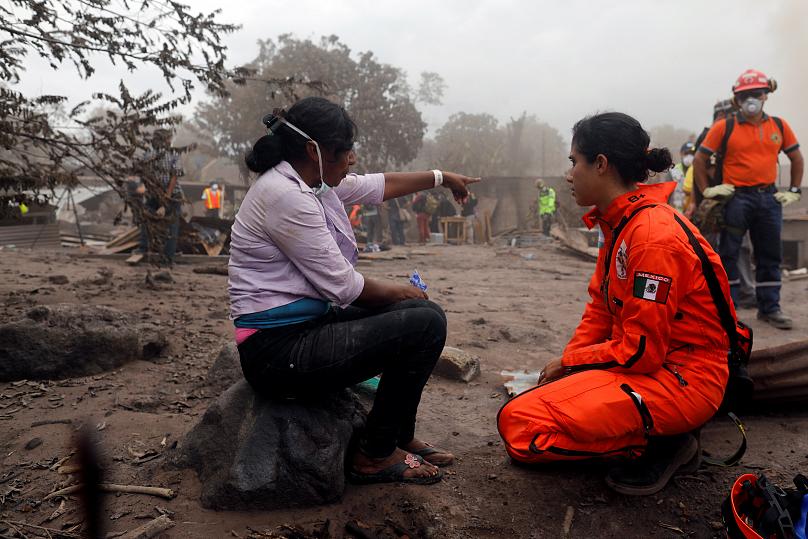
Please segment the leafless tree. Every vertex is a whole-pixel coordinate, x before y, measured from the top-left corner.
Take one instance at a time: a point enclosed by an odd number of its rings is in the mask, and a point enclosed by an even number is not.
[[[254,85],[250,77],[245,78],[247,85],[228,85],[228,96],[216,96],[197,107],[195,121],[201,132],[212,137],[221,155],[230,158],[240,166],[245,180],[249,175],[243,163],[243,155],[264,132],[260,121],[264,114],[276,108],[286,108],[297,99],[310,95],[322,95],[344,105],[358,125],[357,153],[359,170],[370,171],[385,170],[405,164],[413,159],[421,146],[426,126],[416,105],[419,102],[435,104],[440,102],[444,86],[442,79],[436,73],[423,73],[418,91],[413,91],[401,69],[379,62],[371,51],[356,55],[335,36],[323,37],[319,42],[283,35],[276,41],[259,41],[259,54],[249,65],[259,83]],[[283,87],[276,85],[268,89],[263,81],[287,81]]]
[[[81,173],[96,175],[120,190],[125,178],[142,167],[142,160],[149,150],[150,132],[159,127],[170,127],[178,122],[177,107],[190,101],[192,89],[199,84],[213,94],[225,94],[227,80],[248,75],[248,70],[226,68],[226,50],[221,41],[224,36],[236,30],[237,26],[216,22],[220,12],[194,13],[188,5],[169,0],[0,0],[0,213],[8,209],[10,199],[22,200],[44,196],[57,185],[74,185]],[[91,78],[99,62],[106,60],[130,72],[146,67],[157,68],[171,93],[166,99],[156,90],[133,96],[122,79],[116,94],[96,93],[69,109],[66,96],[56,94],[37,96],[23,94],[14,87],[25,78],[25,60],[38,56],[49,64],[54,73],[54,87],[58,88],[59,73],[67,63],[82,78]],[[87,114],[101,106],[104,114]]]

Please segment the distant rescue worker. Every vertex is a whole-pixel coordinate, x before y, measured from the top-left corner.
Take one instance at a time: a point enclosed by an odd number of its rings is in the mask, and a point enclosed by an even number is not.
[[[687,171],[685,182],[685,192],[689,195],[684,214],[693,219],[702,233],[714,248],[718,249],[720,231],[715,230],[716,220],[709,217],[710,211],[703,211],[696,215],[696,209],[702,202],[704,198],[699,189],[694,189],[694,166]],[[740,288],[735,308],[757,308],[754,281],[754,271],[752,267],[752,247],[748,231],[743,240],[739,253],[738,266],[740,282]],[[709,186],[714,186],[722,183],[722,175],[716,172],[719,168],[723,169],[723,155],[714,152],[709,158],[707,165],[707,181]],[[713,124],[738,111],[732,99],[718,101],[714,106],[713,119]],[[705,127],[697,139],[696,144],[697,150],[703,142],[711,127]],[[715,216],[720,216],[723,220],[723,211],[721,207],[713,209]],[[702,224],[699,219],[704,219],[708,222]]]
[[[386,205],[388,216],[388,223],[390,230],[391,240],[394,245],[405,245],[405,240],[404,223],[402,218],[400,201],[396,198],[394,198],[389,200],[385,203]]]
[[[436,198],[438,205],[434,214],[432,214],[430,222],[430,230],[435,233],[441,233],[443,229],[441,222],[442,219],[446,217],[453,217],[457,215],[457,211],[455,207],[444,192],[439,192]]]
[[[429,221],[432,213],[436,212],[437,206],[437,200],[431,194],[424,192],[420,192],[413,197],[412,205],[412,209],[416,216],[419,235],[419,243],[423,244],[429,241],[430,235]]]
[[[696,147],[693,142],[688,141],[683,144],[680,149],[680,162],[674,165],[670,172],[671,180],[675,181],[677,185],[669,202],[671,206],[680,211],[684,211],[686,194],[684,190],[685,177],[692,166],[695,157]]]
[[[362,211],[362,221],[364,225],[366,233],[366,245],[365,250],[368,252],[375,252],[379,251],[379,245],[383,240],[383,224],[380,212],[380,205],[372,204],[364,204]]]
[[[572,166],[566,177],[578,206],[593,207],[583,218],[587,227],[599,226],[606,238],[588,289],[592,300],[585,307],[581,322],[560,358],[549,362],[539,378],[539,385],[515,397],[498,412],[498,428],[508,454],[518,462],[537,463],[602,458],[628,458],[609,470],[606,481],[611,488],[626,495],[649,495],[663,489],[674,473],[697,469],[700,460],[699,441],[692,433],[711,418],[722,402],[728,377],[729,338],[722,325],[707,279],[720,291],[728,318],[736,319],[729,297],[729,286],[719,258],[693,225],[665,203],[675,187],[672,182],[643,185],[651,172],[665,172],[673,163],[668,149],[649,149],[650,137],[636,120],[624,114],[611,112],[588,117],[574,124],[570,156]],[[702,272],[702,259],[710,274]]]
[[[361,227],[361,204],[352,204],[349,215],[349,221],[353,229],[357,229]]]
[[[558,205],[556,191],[551,187],[547,185],[543,179],[537,179],[535,185],[538,191],[537,203],[539,216],[541,221],[542,231],[545,236],[549,236],[551,227],[556,215]]]
[[[223,191],[219,189],[218,181],[210,182],[209,187],[205,188],[202,195],[202,199],[204,201],[207,217],[220,218],[221,216],[221,211],[223,195]]]
[[[469,191],[469,197],[465,204],[462,205],[461,212],[461,216],[465,218],[465,226],[467,242],[471,244],[475,244],[474,231],[476,219],[476,209],[478,204],[478,200],[475,194],[471,191]]]
[[[692,166],[687,170],[683,187],[686,196],[684,213],[691,218],[696,208],[700,204],[703,199],[701,192],[694,184],[694,167]],[[714,105],[712,125],[725,118],[735,110],[734,105],[732,100],[728,99],[719,101]],[[717,185],[714,180],[717,158],[717,154],[712,154],[708,162],[707,171],[707,182],[709,186]],[[710,127],[705,127],[700,134],[695,143],[696,151],[697,151],[710,129]],[[717,248],[717,241],[713,242],[710,244]]]
[[[178,179],[182,174],[178,154],[172,146],[172,133],[169,129],[159,128],[152,133],[152,149],[147,152],[144,158],[145,169],[141,178],[146,190],[145,208],[150,217],[144,220],[141,226],[141,243],[147,252],[151,253],[162,247],[162,261],[173,265],[179,234],[179,222],[183,193]]]
[[[758,318],[780,329],[792,329],[792,319],[782,312],[780,303],[782,247],[781,238],[783,207],[800,199],[804,162],[797,139],[788,123],[778,117],[771,117],[763,112],[764,103],[777,86],[775,81],[759,71],[747,70],[739,76],[733,87],[734,99],[740,112],[714,124],[704,139],[695,162],[695,182],[706,198],[729,197],[724,210],[724,225],[720,238],[719,252],[730,281],[733,299],[737,303],[740,299],[739,253],[744,235],[749,231],[754,253],[756,275],[755,288],[758,312]],[[707,187],[707,160],[715,151],[723,155],[722,183],[713,187]],[[779,192],[776,185],[778,156],[782,150],[791,160],[790,188]]]

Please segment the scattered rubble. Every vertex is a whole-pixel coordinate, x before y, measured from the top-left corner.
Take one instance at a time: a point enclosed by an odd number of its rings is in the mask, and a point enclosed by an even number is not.
[[[444,348],[440,358],[432,373],[448,378],[465,382],[469,382],[480,375],[480,358],[457,348],[447,347]]]
[[[42,305],[31,308],[23,318],[6,324],[0,324],[0,381],[51,379],[59,379],[96,374],[115,368],[126,362],[136,359],[151,359],[159,356],[168,346],[167,338],[155,325],[141,322],[133,315],[107,307],[69,304]]]

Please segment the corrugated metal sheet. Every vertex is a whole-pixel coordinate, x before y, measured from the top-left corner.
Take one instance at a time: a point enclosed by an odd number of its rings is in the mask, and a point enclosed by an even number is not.
[[[52,223],[41,225],[35,224],[29,225],[7,226],[0,226],[0,246],[13,246],[20,248],[57,249],[61,248],[61,241],[59,231],[59,227],[57,223]]]

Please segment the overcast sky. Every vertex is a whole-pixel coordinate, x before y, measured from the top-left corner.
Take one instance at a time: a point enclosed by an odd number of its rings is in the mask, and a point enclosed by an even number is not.
[[[808,138],[807,34],[799,25],[808,19],[808,0],[565,0],[561,1],[469,0],[397,0],[266,0],[256,1],[186,0],[193,8],[205,11],[222,8],[221,21],[242,25],[242,29],[226,38],[231,63],[238,64],[251,60],[257,53],[256,41],[286,33],[317,40],[322,35],[335,34],[355,52],[372,50],[379,60],[405,69],[415,84],[421,71],[434,71],[443,76],[447,85],[442,107],[424,107],[424,116],[433,131],[453,112],[489,112],[504,122],[526,110],[551,124],[568,137],[571,125],[580,117],[599,110],[620,110],[634,115],[647,127],[668,123],[697,132],[709,122],[714,101],[729,97],[732,81],[747,67],[757,68],[776,78],[781,86],[767,104],[767,110],[788,120],[802,138]],[[158,75],[143,71],[134,75],[104,66],[88,83],[74,80],[67,65],[57,74],[33,61],[22,86],[27,91],[65,93],[77,99],[104,88],[112,90],[122,76],[136,88],[163,87]]]

